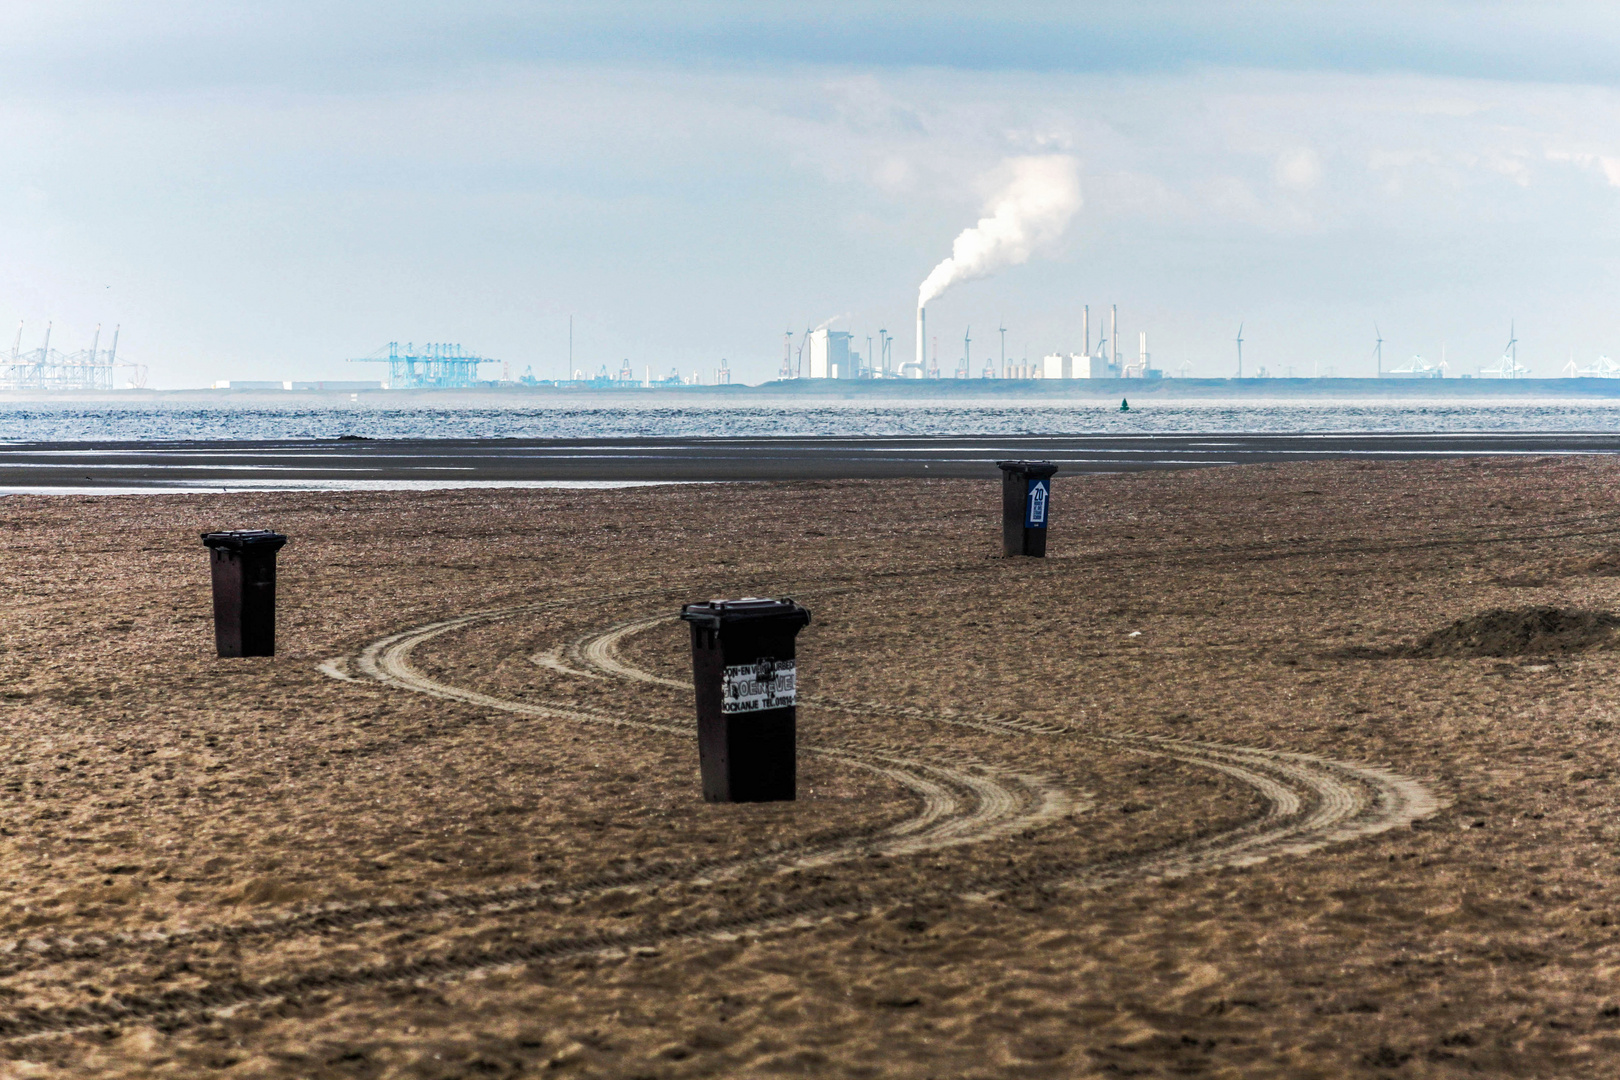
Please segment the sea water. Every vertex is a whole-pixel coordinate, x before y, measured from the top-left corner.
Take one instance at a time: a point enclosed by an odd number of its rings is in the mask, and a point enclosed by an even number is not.
[[[430,438],[499,439],[647,437],[876,436],[1069,434],[1384,432],[1620,432],[1620,402],[1524,399],[1517,401],[1246,401],[1141,402],[1122,413],[1116,403],[881,404],[767,403],[689,406],[610,404],[456,408],[340,401],[330,404],[261,404],[0,402],[0,442],[32,442],[319,439],[347,435],[381,439]]]

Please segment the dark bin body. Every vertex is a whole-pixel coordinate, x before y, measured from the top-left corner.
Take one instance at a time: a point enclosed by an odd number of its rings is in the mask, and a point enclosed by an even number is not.
[[[287,536],[267,530],[243,530],[202,534],[202,541],[211,551],[211,572],[217,654],[222,657],[272,656],[275,648],[275,588],[276,554],[286,542]]]
[[[996,463],[1003,473],[1003,511],[1004,555],[1008,557],[1021,556],[1044,557],[1051,504],[1051,478],[1059,468],[1051,462],[1031,461],[1005,461]]]
[[[680,617],[691,625],[701,775],[705,800],[713,802],[754,802],[796,799],[796,634],[811,620],[809,611],[790,600],[748,599],[684,605]]]

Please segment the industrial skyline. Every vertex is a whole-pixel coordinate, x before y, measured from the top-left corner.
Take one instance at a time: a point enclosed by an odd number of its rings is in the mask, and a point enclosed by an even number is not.
[[[884,327],[864,335],[865,351],[856,349],[861,333],[837,328],[837,317],[799,334],[785,332],[783,359],[768,379],[895,379],[1246,378],[1620,378],[1620,365],[1603,352],[1587,358],[1569,354],[1561,364],[1532,367],[1519,361],[1517,321],[1511,319],[1505,343],[1496,357],[1459,356],[1441,339],[1437,357],[1414,352],[1406,360],[1385,359],[1383,329],[1375,322],[1366,356],[1374,364],[1371,372],[1342,372],[1337,364],[1296,357],[1271,365],[1243,362],[1244,323],[1231,341],[1236,353],[1224,363],[1211,348],[1203,365],[1181,356],[1152,361],[1146,328],[1120,330],[1118,305],[1109,305],[1093,339],[1090,304],[1081,304],[1076,338],[1006,351],[1007,326],[998,324],[999,357],[987,357],[977,370],[971,356],[971,325],[963,328],[960,354],[941,357],[937,332],[914,359],[898,365],[893,361],[893,338]],[[326,379],[249,378],[223,373],[204,385],[220,388],[342,388],[445,389],[553,384],[655,386],[729,384],[736,381],[728,356],[686,369],[663,358],[583,359],[552,372],[547,364],[482,357],[458,344],[393,342],[346,363],[387,363],[387,375],[376,380],[350,379],[346,370]],[[39,346],[23,349],[25,325],[20,323],[10,352],[0,354],[0,390],[133,390],[148,387],[147,366],[118,358],[118,326],[107,349],[98,348],[103,328],[95,326],[89,349],[61,349],[52,344],[53,324],[46,322]],[[1133,332],[1138,340],[1133,354],[1120,346]],[[919,307],[919,332],[924,332],[923,311]]]

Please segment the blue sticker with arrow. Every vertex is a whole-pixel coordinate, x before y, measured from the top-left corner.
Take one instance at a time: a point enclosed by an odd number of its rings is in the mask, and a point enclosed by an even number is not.
[[[1048,508],[1050,495],[1049,482],[1046,478],[1032,478],[1028,481],[1025,528],[1047,528]]]

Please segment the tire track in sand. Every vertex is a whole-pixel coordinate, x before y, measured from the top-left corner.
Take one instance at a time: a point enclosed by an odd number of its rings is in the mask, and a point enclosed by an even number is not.
[[[1309,852],[1331,843],[1372,835],[1434,812],[1439,803],[1422,783],[1386,770],[1304,754],[1136,734],[1100,736],[1071,728],[955,711],[936,712],[822,698],[813,702],[852,713],[914,716],[996,733],[1082,737],[1134,752],[1157,755],[1220,771],[1254,787],[1267,802],[1267,814],[1244,826],[1162,851],[1046,874],[1048,883],[1087,888],[1136,879],[1173,876],[1221,866],[1246,865],[1281,854]],[[223,982],[153,995],[128,995],[74,1006],[21,1010],[0,1018],[0,1042],[97,1030],[130,1022],[181,1022],[213,1012],[325,991],[449,977],[484,970],[591,955],[624,955],[628,950],[696,938],[735,938],[740,932],[763,933],[861,917],[901,898],[859,885],[810,890],[800,899],[621,931],[562,935],[493,947],[459,947],[438,954],[376,965],[307,970],[272,980]],[[461,617],[393,635],[367,647],[357,663],[363,673],[382,682],[457,700],[541,717],[633,726],[690,736],[690,727],[628,721],[577,710],[512,702],[427,679],[407,664],[411,648],[437,635],[493,617],[513,617],[533,607]],[[615,627],[580,644],[578,657],[615,677],[686,687],[636,668],[617,656],[617,645],[632,633],[668,621],[662,616]],[[942,799],[924,797],[924,811],[892,832],[927,834],[937,820],[952,820]],[[967,896],[986,896],[1035,882],[1027,875],[1000,875],[981,879]],[[940,890],[944,896],[963,895],[960,884]],[[918,899],[915,885],[905,889],[907,899]]]
[[[888,777],[913,795],[918,810],[897,822],[766,855],[693,861],[630,877],[616,875],[563,891],[541,886],[458,895],[438,894],[416,903],[361,903],[258,922],[196,927],[181,932],[59,944],[36,953],[37,964],[104,957],[135,947],[163,948],[253,936],[278,938],[378,920],[397,921],[456,910],[497,915],[592,892],[632,889],[643,883],[684,881],[701,887],[756,867],[775,865],[781,873],[820,866],[864,855],[904,855],[988,840],[1037,827],[1091,806],[1089,797],[1042,778],[986,766],[965,768],[874,751],[801,745],[801,749]],[[88,1032],[123,1023],[170,1022],[317,991],[450,976],[482,969],[626,949],[688,937],[764,931],[864,911],[877,901],[869,892],[813,890],[801,900],[628,931],[578,933],[497,948],[461,947],[431,956],[372,966],[307,970],[280,978],[228,981],[156,994],[123,994],[78,1005],[20,1010],[0,1018],[0,1042]],[[596,724],[695,738],[695,725],[636,720],[579,708],[509,700],[435,680],[410,665],[413,649],[445,633],[556,608],[550,603],[476,612],[391,634],[366,646],[357,657],[335,657],[318,665],[323,674],[350,682],[367,679],[444,699],[539,719]]]
[[[802,853],[787,861],[771,856],[739,861],[739,866],[778,860],[788,869],[825,863],[866,853],[905,854],[991,839],[1036,827],[1090,807],[1089,798],[1045,778],[984,765],[971,768],[921,760],[879,751],[801,743],[799,749],[882,775],[909,791],[919,802],[918,814],[856,844],[836,845],[814,853]],[[576,707],[510,700],[436,680],[410,665],[410,654],[416,647],[445,633],[531,613],[528,607],[465,615],[390,635],[364,647],[354,664],[361,673],[379,682],[449,700],[540,719],[610,726],[696,738],[696,723],[670,724],[629,718]],[[621,664],[608,673],[653,682],[667,681]],[[603,663],[618,664],[607,647],[597,650]],[[668,620],[662,616],[628,625],[643,628]],[[590,665],[594,659],[581,657],[579,662]]]
[[[913,718],[997,733],[1077,737],[1146,755],[1163,757],[1223,773],[1254,788],[1267,802],[1268,812],[1257,821],[1226,834],[1139,861],[1129,867],[1083,873],[1070,884],[1093,885],[1133,877],[1172,877],[1223,866],[1253,865],[1278,855],[1308,853],[1329,845],[1381,833],[1436,813],[1441,803],[1422,782],[1389,770],[1312,755],[1142,734],[1102,735],[1068,726],[1016,720],[986,714],[847,701],[825,696],[803,695],[804,703],[854,714]],[[671,679],[640,669],[619,656],[619,648],[628,637],[674,621],[670,615],[657,615],[622,623],[573,643],[569,650],[572,659],[595,674],[690,690],[690,682]]]
[[[1090,809],[1090,797],[1038,777],[991,768],[978,772],[871,751],[805,746],[806,750],[887,778],[911,794],[915,809],[901,819],[823,832],[761,855],[670,860],[570,882],[548,882],[475,890],[433,890],[411,900],[346,901],[260,919],[191,925],[173,930],[67,937],[14,939],[0,944],[0,978],[62,962],[104,960],[136,952],[155,952],[219,942],[272,941],[335,931],[381,920],[394,924],[447,915],[494,917],[544,909],[562,911],[578,901],[607,892],[638,892],[648,887],[685,882],[712,884],[767,865],[788,873],[870,855],[896,856],[993,839]],[[574,708],[512,701],[433,681],[409,665],[410,654],[418,645],[451,631],[582,603],[569,600],[474,612],[389,635],[366,646],[357,657],[333,657],[316,666],[326,676],[354,683],[380,682],[478,706],[541,719],[602,724],[695,738],[695,724],[662,724]],[[554,652],[533,659],[568,674],[585,674],[558,664]],[[600,597],[602,601],[647,597],[648,591]]]

